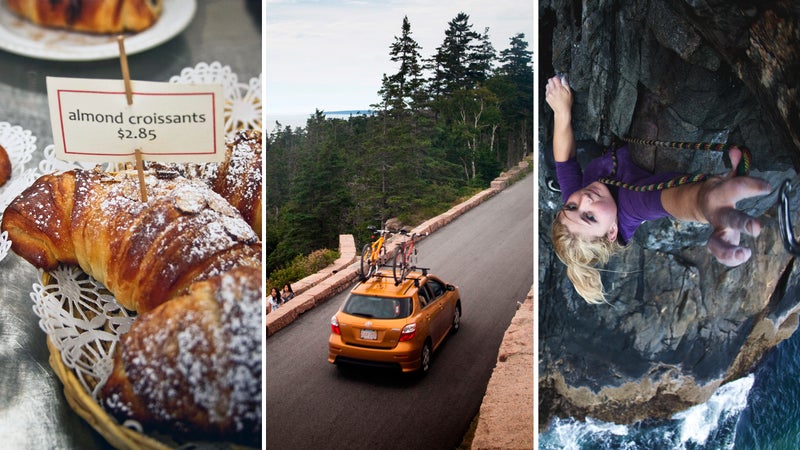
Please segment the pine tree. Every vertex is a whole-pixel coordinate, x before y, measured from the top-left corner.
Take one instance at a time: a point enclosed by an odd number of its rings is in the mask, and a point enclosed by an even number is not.
[[[524,33],[519,33],[510,39],[510,48],[500,51],[500,61],[501,65],[499,72],[513,80],[517,86],[532,89],[533,73],[531,63],[532,58],[531,53],[528,49],[528,43],[526,42]]]
[[[474,83],[471,87],[481,84],[492,74],[492,65],[496,58],[496,53],[494,48],[489,39],[489,28],[485,28],[484,33],[479,36],[478,42],[473,42],[470,46],[468,58],[468,78]]]
[[[531,151],[533,139],[532,131],[533,117],[533,70],[531,62],[532,57],[523,33],[519,33],[510,39],[510,47],[500,52],[500,61],[501,65],[498,70],[498,76],[493,88],[500,98],[503,118],[503,131],[507,138],[507,146],[506,161],[507,165],[514,164]],[[498,87],[503,85],[507,87]]]
[[[419,91],[423,83],[421,60],[420,52],[421,48],[411,36],[411,26],[407,16],[405,16],[402,25],[402,32],[400,37],[395,36],[395,41],[390,47],[390,59],[394,62],[399,64],[398,72],[390,76],[383,75],[382,87],[379,92],[385,108],[400,111],[413,107],[419,97]]]
[[[482,38],[479,34],[472,30],[472,26],[469,22],[469,16],[462,12],[448,23],[448,28],[445,32],[445,38],[441,46],[436,49],[436,53],[431,61],[431,67],[434,72],[431,85],[434,96],[448,96],[457,90],[474,87],[476,81],[470,69],[473,60],[474,40]]]

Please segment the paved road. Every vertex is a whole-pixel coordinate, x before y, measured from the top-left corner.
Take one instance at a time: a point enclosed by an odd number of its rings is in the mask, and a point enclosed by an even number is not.
[[[518,301],[524,301],[533,283],[533,176],[528,176],[419,243],[419,264],[459,287],[463,306],[462,326],[459,333],[448,338],[434,356],[430,373],[422,378],[359,368],[340,371],[326,361],[330,318],[344,300],[347,291],[301,316],[296,322],[266,340],[266,444],[269,449],[395,448],[420,449],[451,449],[458,446],[480,406],[503,335],[516,311]]]

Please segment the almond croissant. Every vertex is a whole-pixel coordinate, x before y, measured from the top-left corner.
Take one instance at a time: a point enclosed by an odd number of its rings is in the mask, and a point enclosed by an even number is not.
[[[194,284],[188,294],[172,299],[153,310],[138,316],[127,333],[121,337],[114,354],[114,370],[100,392],[101,403],[123,422],[128,419],[136,420],[146,429],[155,427],[174,435],[187,435],[192,439],[219,439],[259,446],[261,437],[261,310],[262,291],[260,270],[243,266]]]
[[[166,172],[170,171],[189,179],[197,179],[203,181],[213,190],[219,194],[241,213],[243,217],[260,236],[261,232],[262,216],[262,135],[260,131],[250,129],[248,130],[239,130],[227,143],[225,160],[221,163],[185,164],[149,162],[149,167],[158,171]]]
[[[261,235],[262,213],[262,136],[260,132],[253,130],[243,130],[238,132],[228,144],[225,162],[220,165],[216,178],[213,182],[212,189],[218,193],[236,208],[259,235]]]
[[[171,298],[186,292],[192,283],[240,266],[261,267],[261,242],[252,229],[232,206],[202,183],[175,176],[166,179],[155,174],[147,174],[146,181],[149,202],[140,202],[139,184],[135,171],[108,174],[97,171],[76,170],[54,175],[44,175],[11,202],[3,215],[2,230],[7,231],[14,251],[38,268],[51,271],[60,263],[77,264],[87,273],[106,286],[126,309],[145,312]]]

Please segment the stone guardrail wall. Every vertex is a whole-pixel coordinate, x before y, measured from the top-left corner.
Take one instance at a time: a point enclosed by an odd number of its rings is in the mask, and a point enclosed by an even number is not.
[[[353,235],[340,235],[340,256],[333,264],[318,272],[292,284],[295,297],[277,309],[266,315],[267,338],[292,323],[301,314],[341,292],[348,287],[357,279],[359,262]],[[445,213],[425,221],[410,231],[421,235],[432,233],[448,224],[463,214],[492,197],[509,186],[516,180],[526,175],[532,163],[530,159],[525,159],[516,166],[503,173],[490,183],[490,187],[476,194],[469,199],[453,207]],[[387,254],[391,255],[399,243],[399,236],[394,236],[385,242]]]
[[[534,353],[533,332],[534,328],[533,287],[514,316],[499,348],[497,363],[493,371],[479,411],[478,421],[470,448],[475,450],[496,449],[534,449]]]

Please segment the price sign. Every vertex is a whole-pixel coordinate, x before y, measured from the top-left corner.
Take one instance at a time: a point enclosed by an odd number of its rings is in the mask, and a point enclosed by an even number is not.
[[[225,154],[223,106],[224,100],[221,85],[196,85],[131,81],[132,104],[128,105],[123,80],[105,80],[47,77],[48,96],[56,157],[66,161],[127,162],[133,161],[135,152],[138,148],[145,160],[167,162],[218,162],[224,160]]]

